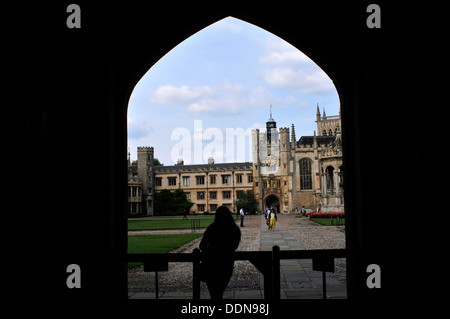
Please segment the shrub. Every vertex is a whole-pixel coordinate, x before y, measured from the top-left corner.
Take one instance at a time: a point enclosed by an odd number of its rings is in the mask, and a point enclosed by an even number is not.
[[[337,217],[341,218],[345,217],[345,213],[343,212],[310,212],[305,214],[305,215],[310,217],[311,218],[326,218]]]

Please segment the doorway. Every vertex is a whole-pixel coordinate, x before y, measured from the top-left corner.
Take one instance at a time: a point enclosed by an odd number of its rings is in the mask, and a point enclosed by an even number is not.
[[[265,206],[274,209],[276,213],[279,213],[280,211],[280,202],[277,196],[273,195],[269,195],[266,199],[265,202]]]

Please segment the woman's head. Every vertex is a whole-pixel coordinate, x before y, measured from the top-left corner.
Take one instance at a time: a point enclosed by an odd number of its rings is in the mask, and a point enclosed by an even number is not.
[[[220,224],[222,224],[235,223],[232,215],[230,211],[227,206],[221,205],[223,206],[218,207],[215,213],[215,218],[214,222]]]

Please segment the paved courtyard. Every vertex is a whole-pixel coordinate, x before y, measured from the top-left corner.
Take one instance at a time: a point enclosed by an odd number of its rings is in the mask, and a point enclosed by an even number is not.
[[[241,228],[242,238],[238,251],[271,251],[274,245],[278,245],[282,250],[322,249],[345,248],[343,227],[321,226],[307,219],[301,219],[291,215],[279,215],[277,225],[274,231],[268,230],[262,215],[245,216],[244,222],[245,227]],[[322,299],[322,272],[312,271],[312,260],[308,259],[298,260],[280,260],[280,294],[282,299]],[[263,277],[249,261],[236,261],[234,274],[227,289],[224,294],[224,299],[263,299],[264,295]],[[168,272],[159,274],[160,284],[159,299],[192,299],[192,265],[188,263],[178,263],[172,267],[170,263]],[[327,273],[326,277],[327,293],[327,299],[339,299],[346,298],[345,273],[345,260],[340,259],[335,262],[336,273]],[[129,299],[155,299],[154,273],[141,273],[137,270],[129,278],[129,282],[146,280],[147,289],[142,290],[130,288]],[[193,248],[198,247],[200,238],[181,248],[176,252],[192,252]],[[201,299],[209,299],[209,294],[204,283],[201,283]],[[186,283],[186,289],[181,288],[180,281]],[[164,289],[164,281],[168,286]]]

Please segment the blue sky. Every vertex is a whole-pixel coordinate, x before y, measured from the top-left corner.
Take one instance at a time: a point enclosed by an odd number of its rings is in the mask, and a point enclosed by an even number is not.
[[[272,114],[278,127],[290,127],[294,123],[297,140],[304,135],[312,135],[316,127],[315,119],[317,102],[321,111],[325,108],[327,115],[338,115],[340,102],[335,87],[326,74],[312,61],[300,51],[280,38],[252,24],[231,17],[219,21],[198,32],[175,47],[162,58],[143,76],[134,89],[129,101],[128,112],[128,144],[132,160],[137,159],[136,150],[137,146],[154,146],[156,158],[166,165],[172,165],[181,157],[186,164],[198,164],[206,162],[209,156],[213,156],[216,163],[251,161],[250,140],[243,132],[247,134],[254,128],[265,129],[265,123],[269,117],[269,106],[272,105]],[[246,152],[242,152],[242,144],[245,139]]]

